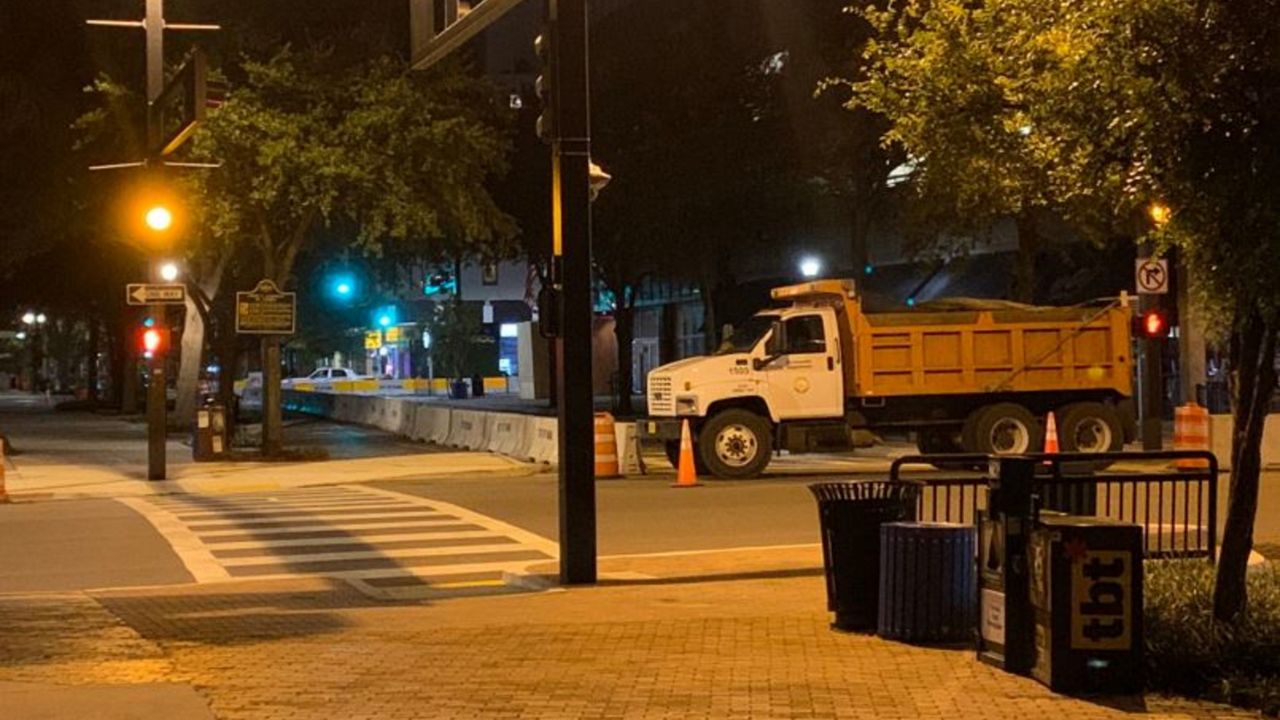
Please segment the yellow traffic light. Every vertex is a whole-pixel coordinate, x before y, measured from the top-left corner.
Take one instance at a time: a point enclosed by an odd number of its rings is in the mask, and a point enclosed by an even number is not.
[[[1172,211],[1169,206],[1159,201],[1155,201],[1149,206],[1148,211],[1149,216],[1154,223],[1158,226],[1162,226],[1168,223],[1172,215]]]
[[[148,228],[157,232],[162,232],[168,230],[171,226],[173,222],[173,216],[171,211],[166,207],[162,205],[156,205],[147,210],[145,217],[145,222]]]

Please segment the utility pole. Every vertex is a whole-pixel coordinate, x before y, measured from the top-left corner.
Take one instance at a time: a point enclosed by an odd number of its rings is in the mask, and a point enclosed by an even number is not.
[[[597,580],[596,506],[594,480],[594,402],[592,382],[593,299],[591,285],[591,176],[588,74],[588,0],[545,0],[546,18],[549,29],[550,98],[544,98],[555,121],[549,137],[552,147],[552,220],[553,260],[550,283],[558,296],[554,313],[559,317],[559,331],[552,345],[556,355],[555,372],[559,445],[559,502],[560,580],[566,584],[589,584]],[[483,0],[466,13],[459,12],[458,0],[409,0],[412,63],[413,69],[426,69],[458,49],[523,0]]]
[[[560,552],[561,580],[567,584],[594,583],[597,578],[596,508],[594,478],[594,398],[592,378],[593,312],[591,253],[589,84],[587,0],[547,0],[548,23],[555,25],[554,91],[556,95],[556,134],[552,147],[553,284],[560,288],[561,334],[555,339],[557,411],[559,418]]]
[[[147,156],[141,161],[91,167],[91,170],[137,167],[151,168],[158,178],[166,164],[162,157],[174,148],[162,148],[164,130],[157,104],[165,92],[163,37],[165,30],[217,30],[217,25],[167,24],[164,18],[164,0],[145,0],[145,14],[143,20],[86,20],[88,25],[144,29],[145,40],[147,113],[146,118]],[[147,393],[148,480],[166,480],[167,399],[166,388],[167,343],[153,352],[147,366],[149,383]],[[148,263],[149,277],[152,282],[161,282],[160,269],[164,252],[170,248],[165,244],[161,247],[153,247],[153,254]],[[166,306],[154,302],[146,308],[155,325],[167,337],[168,332]],[[168,219],[162,227],[154,227],[156,241],[167,238]]]

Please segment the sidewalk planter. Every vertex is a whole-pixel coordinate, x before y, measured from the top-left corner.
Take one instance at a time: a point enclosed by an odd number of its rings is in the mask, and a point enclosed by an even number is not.
[[[833,628],[848,631],[875,631],[878,615],[881,523],[915,520],[920,490],[919,483],[874,481],[818,483],[808,486],[818,503],[829,611],[834,612]]]
[[[918,643],[973,642],[976,625],[976,602],[975,531],[971,525],[948,523],[896,522],[881,525],[879,604],[877,634],[883,638]]]

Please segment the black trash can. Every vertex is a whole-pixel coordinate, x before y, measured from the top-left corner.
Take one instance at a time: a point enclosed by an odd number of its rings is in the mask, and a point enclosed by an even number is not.
[[[881,523],[914,520],[921,485],[909,482],[861,481],[849,482],[818,483],[808,486],[818,503],[827,591],[828,607],[836,615],[831,627],[847,631],[876,629],[878,612],[880,553],[880,527]]]

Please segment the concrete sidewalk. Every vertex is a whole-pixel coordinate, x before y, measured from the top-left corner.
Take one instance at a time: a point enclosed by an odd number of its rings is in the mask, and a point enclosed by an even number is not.
[[[525,594],[445,599],[413,604],[378,604],[341,585],[316,580],[122,591],[75,595],[0,597],[0,683],[22,683],[28,698],[65,687],[126,686],[135,693],[135,714],[98,714],[103,719],[205,717],[159,711],[184,686],[194,687],[212,716],[221,720],[298,720],[342,718],[710,718],[1100,718],[1245,718],[1257,715],[1212,704],[1152,696],[1076,699],[1055,695],[1037,683],[978,663],[969,649],[916,647],[829,630],[820,573],[810,564],[799,573],[780,570],[797,558],[738,555],[607,560],[614,579],[598,586]],[[78,694],[65,693],[66,713],[39,717],[81,718]]]
[[[193,462],[190,446],[171,436],[167,443],[168,480],[156,482],[146,481],[146,425],[123,418],[80,412],[58,412],[40,402],[19,403],[12,393],[0,398],[0,433],[5,434],[19,453],[7,457],[7,490],[16,501],[96,497],[122,497],[183,492],[212,494],[447,475],[525,475],[541,471],[539,467],[489,453],[435,451],[424,446],[380,437],[373,457],[359,457],[348,450],[335,452],[341,459],[304,462]],[[335,448],[345,440],[337,436],[331,440]],[[374,433],[351,427],[350,433]],[[321,434],[318,443],[330,441]],[[345,427],[329,425],[340,432]]]

